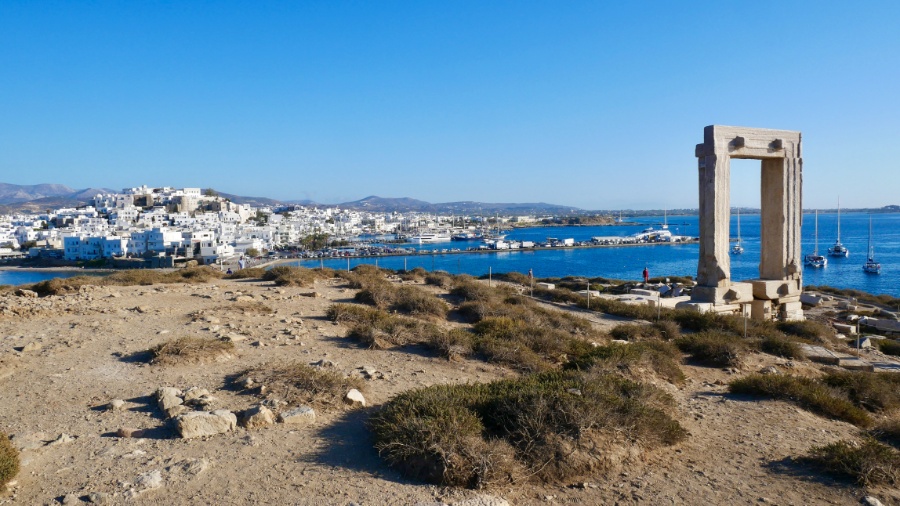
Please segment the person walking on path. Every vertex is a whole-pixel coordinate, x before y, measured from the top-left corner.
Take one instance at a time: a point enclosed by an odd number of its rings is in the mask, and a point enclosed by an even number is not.
[[[648,267],[645,266],[644,270],[643,271],[643,279],[645,284],[649,283],[649,272]]]

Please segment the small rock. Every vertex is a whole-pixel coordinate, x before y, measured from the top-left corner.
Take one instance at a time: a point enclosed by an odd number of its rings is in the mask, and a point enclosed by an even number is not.
[[[264,406],[256,406],[245,411],[242,420],[242,425],[248,429],[260,428],[274,423],[274,414],[270,409]]]
[[[163,483],[162,475],[160,470],[154,470],[139,476],[135,481],[135,488],[139,490],[146,490],[155,489],[161,487]]]
[[[121,410],[123,409],[125,405],[125,401],[121,399],[114,399],[107,405],[107,409],[111,411],[116,411]]]
[[[39,295],[35,292],[31,290],[23,289],[18,289],[14,292],[16,296],[17,296],[29,298],[37,298],[38,296]]]
[[[779,373],[778,369],[774,366],[767,366],[767,367],[760,368],[759,373],[764,375],[771,374],[777,374]]]
[[[144,430],[139,429],[135,428],[120,428],[117,432],[117,436],[125,438],[142,438],[144,435]]]
[[[279,422],[286,424],[307,424],[312,423],[315,419],[315,412],[313,408],[306,406],[301,406],[294,409],[283,412],[279,415]]]
[[[210,394],[207,389],[195,387],[192,387],[184,392],[183,398],[185,403],[189,403],[204,396],[209,396]]]
[[[318,361],[310,364],[311,365],[315,367],[328,368],[336,368],[338,365],[334,362],[326,359],[322,359]]]
[[[873,496],[866,496],[862,499],[862,503],[866,505],[867,506],[883,506],[883,504],[880,500]]]
[[[183,400],[179,397],[172,395],[165,395],[158,398],[158,405],[161,410],[166,411],[170,409],[183,404]]]
[[[76,438],[70,435],[64,433],[59,435],[56,439],[48,443],[47,442],[47,446],[56,446],[69,443],[75,441]]]
[[[42,344],[37,342],[30,342],[24,346],[21,350],[23,353],[27,353],[37,351],[42,349]]]
[[[352,406],[357,407],[357,406],[364,407],[366,406],[366,401],[363,395],[356,389],[352,389],[344,396],[344,402]]]
[[[60,502],[64,505],[73,505],[81,503],[81,501],[78,495],[73,493],[65,495]]]
[[[227,410],[218,410],[213,412],[195,411],[183,414],[176,418],[176,426],[182,438],[188,439],[207,436],[224,433],[234,430],[237,424],[237,418],[235,414]]]
[[[108,493],[101,492],[92,492],[88,494],[88,501],[93,504],[98,504],[102,505],[107,504],[111,504],[111,500]]]
[[[174,418],[184,413],[191,411],[191,409],[184,405],[175,405],[165,410],[166,416],[169,418]]]

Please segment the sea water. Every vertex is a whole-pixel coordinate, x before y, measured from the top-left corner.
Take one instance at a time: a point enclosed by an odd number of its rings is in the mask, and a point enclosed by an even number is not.
[[[519,272],[526,273],[532,268],[535,277],[587,276],[639,281],[646,266],[652,276],[696,276],[699,252],[698,243],[587,248],[543,248],[468,254],[441,254],[439,249],[472,247],[479,244],[473,240],[414,246],[425,254],[387,257],[350,258],[349,266],[378,263],[380,267],[398,270],[421,267],[427,270],[441,270],[478,276],[489,273]],[[866,259],[869,215],[862,213],[841,213],[841,242],[851,251],[848,258],[828,257],[828,266],[822,269],[803,268],[803,285],[827,285],[840,288],[850,288],[872,293],[900,296],[900,214],[872,214],[876,260],[882,264],[882,273],[878,275],[867,274],[861,269]],[[649,227],[660,228],[664,221],[662,216],[635,219],[631,225],[571,227],[535,227],[515,229],[507,234],[507,240],[546,241],[548,237],[585,241],[596,236],[628,236]],[[745,252],[741,255],[731,255],[731,274],[733,281],[759,278],[760,238],[760,215],[742,214],[741,219],[741,237]],[[822,255],[834,243],[837,233],[837,213],[818,215],[818,250]],[[668,229],[675,235],[699,236],[698,216],[668,216]],[[815,246],[814,214],[804,214],[802,228],[802,254],[812,253]],[[348,259],[325,259],[324,266],[336,269],[347,269]],[[291,263],[307,267],[320,266],[319,259]],[[737,215],[731,215],[731,235],[737,238]]]
[[[94,272],[89,270],[80,271],[40,270],[0,270],[0,285],[17,285],[32,284],[55,278],[64,278],[87,275],[98,275]]]

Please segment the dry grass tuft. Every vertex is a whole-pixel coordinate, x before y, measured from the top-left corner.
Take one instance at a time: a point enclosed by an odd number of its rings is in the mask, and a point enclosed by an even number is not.
[[[262,279],[266,281],[271,281],[278,286],[286,286],[313,287],[316,280],[328,278],[328,273],[315,269],[310,269],[298,267],[282,266],[277,266],[265,271]]]
[[[8,437],[5,433],[0,432],[0,491],[2,491],[8,483],[14,479],[20,469],[19,455],[17,449],[13,446]]]
[[[234,348],[233,342],[214,339],[191,337],[181,337],[176,339],[165,342],[150,349],[151,357],[151,364],[162,365],[179,365],[211,362],[229,358]]]
[[[205,283],[211,280],[223,278],[224,274],[217,270],[205,266],[166,271],[146,269],[127,270],[116,272],[107,276],[79,276],[68,278],[55,278],[34,284],[30,288],[41,296],[60,295],[77,292],[84,286],[88,285],[99,286],[127,286],[180,283]]]
[[[267,392],[271,392],[278,398],[287,402],[292,405],[307,403],[332,404],[338,403],[350,389],[364,390],[364,381],[358,378],[349,378],[336,371],[295,362],[287,364],[272,366],[265,364],[243,372],[236,380],[242,384],[248,379],[252,379],[254,384],[265,386]]]

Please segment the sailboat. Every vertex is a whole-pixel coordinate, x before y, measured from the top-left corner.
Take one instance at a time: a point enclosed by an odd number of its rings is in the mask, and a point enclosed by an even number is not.
[[[812,254],[806,255],[804,260],[806,265],[815,268],[821,268],[827,266],[827,257],[818,254],[818,212],[816,209],[815,220],[815,248]]]
[[[731,249],[731,254],[740,254],[744,253],[744,249],[741,244],[740,221],[740,211],[738,208],[737,215],[737,242]]]
[[[840,200],[838,200],[837,230],[837,237],[836,241],[827,251],[829,256],[838,257],[849,257],[849,250],[841,243],[840,236]]]
[[[881,264],[874,260],[874,248],[872,244],[872,219],[870,214],[868,249],[868,257],[866,262],[863,266],[863,270],[867,273],[875,274],[879,274],[881,271]]]

